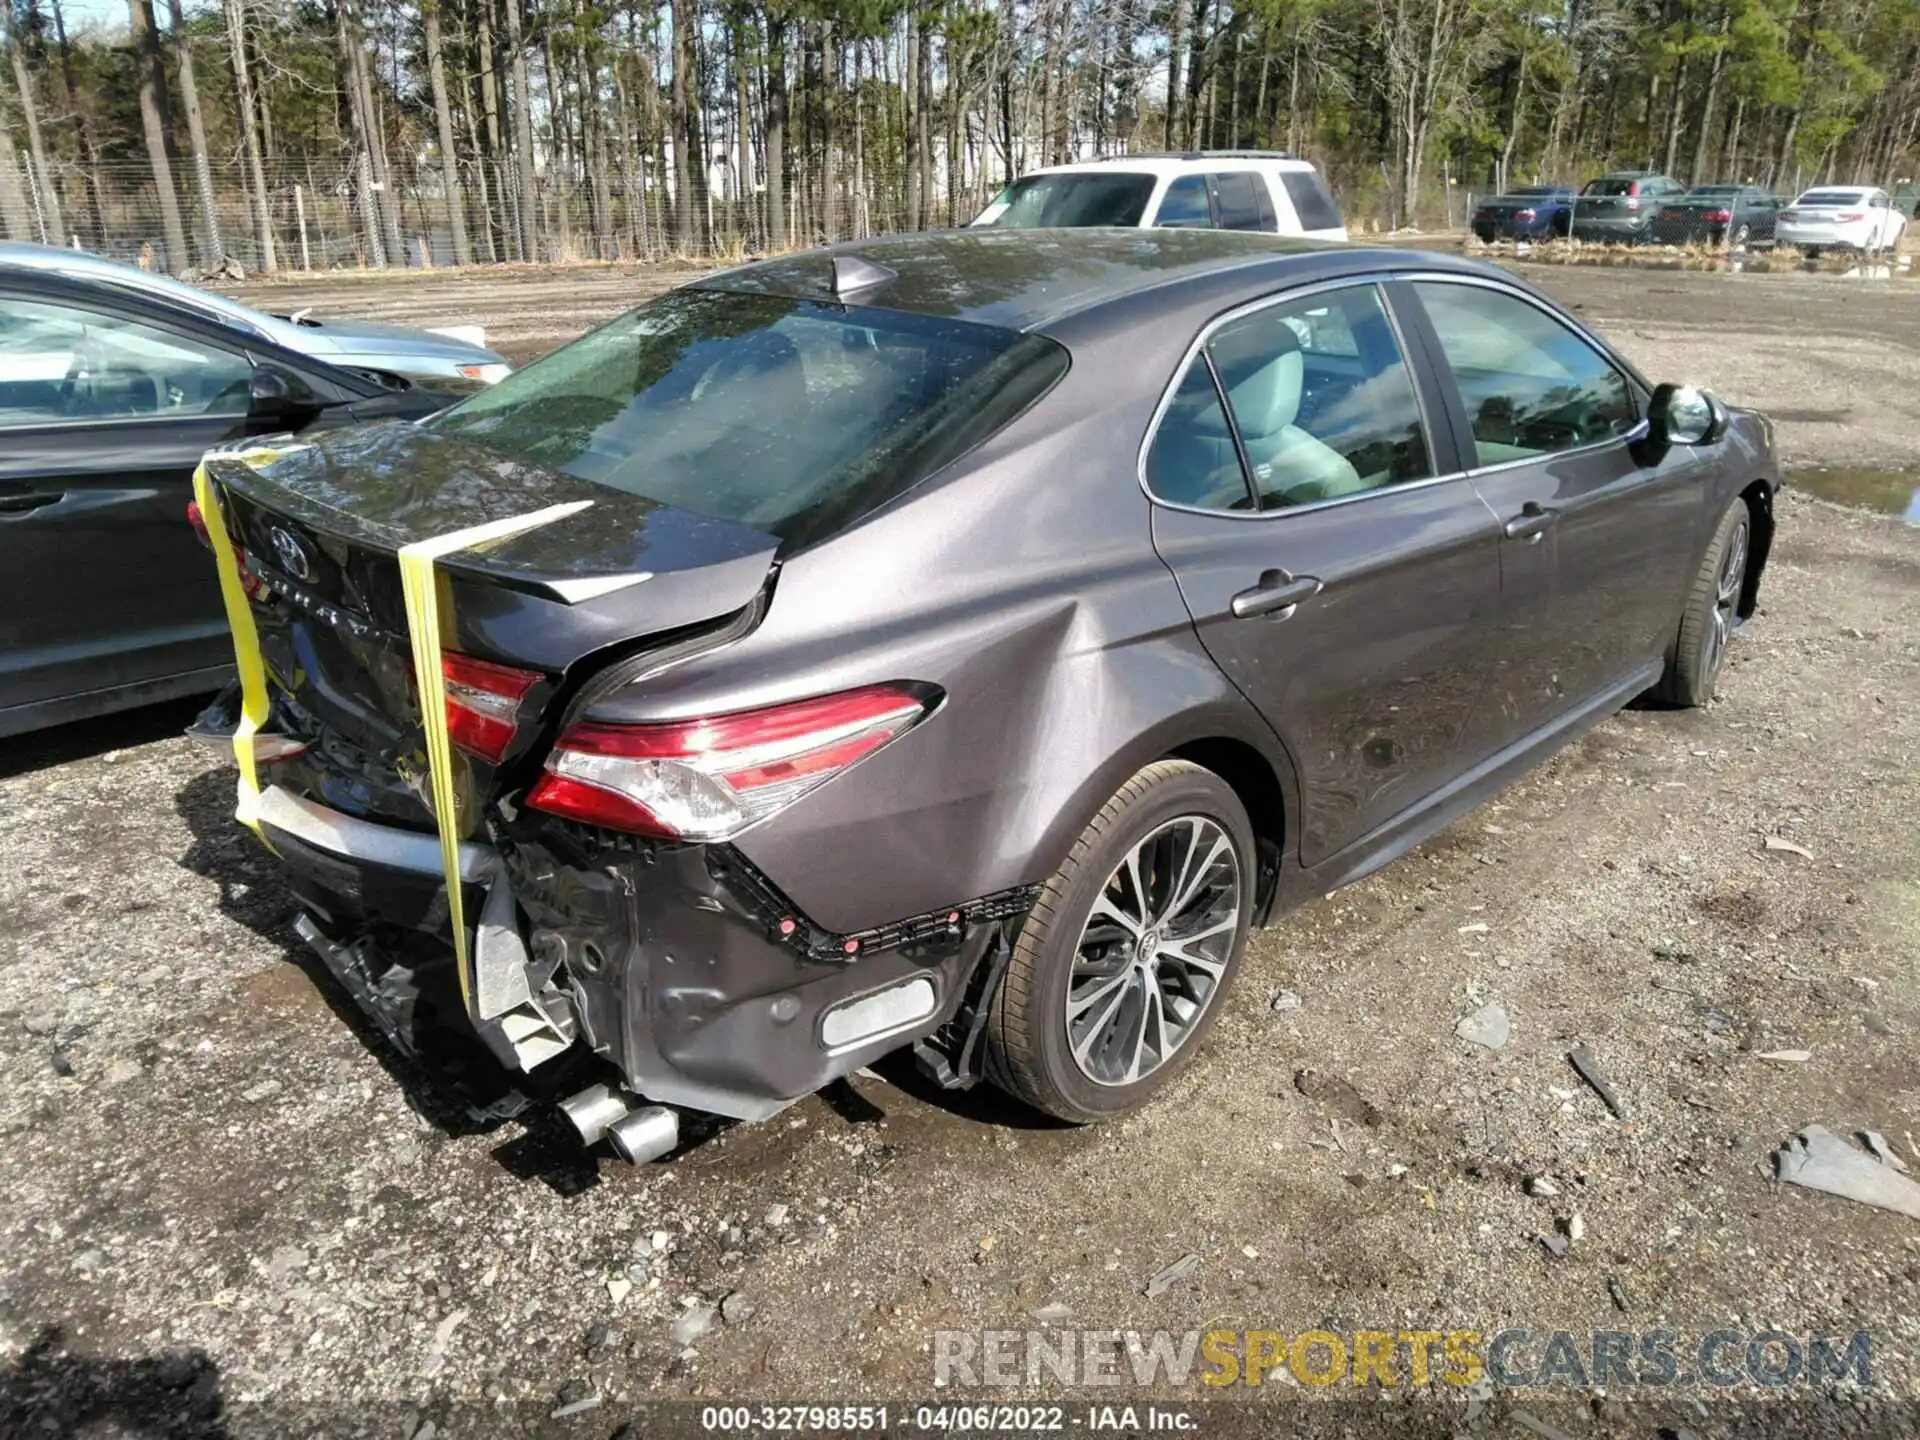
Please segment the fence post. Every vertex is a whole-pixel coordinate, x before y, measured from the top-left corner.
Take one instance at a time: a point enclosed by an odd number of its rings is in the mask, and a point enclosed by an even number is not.
[[[310,272],[312,268],[310,260],[306,214],[303,188],[297,181],[293,187],[300,242],[301,262],[302,271]]]

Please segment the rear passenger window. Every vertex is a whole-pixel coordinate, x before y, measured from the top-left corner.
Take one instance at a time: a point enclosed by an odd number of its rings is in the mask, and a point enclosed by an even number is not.
[[[1251,171],[1221,173],[1214,176],[1219,228],[1272,233],[1277,229],[1270,193],[1264,178]]]
[[[1155,223],[1156,227],[1189,228],[1211,228],[1213,224],[1207,190],[1206,178],[1201,175],[1188,175],[1177,178],[1169,185],[1161,201]]]
[[[1626,379],[1598,350],[1560,321],[1520,298],[1480,286],[1421,281],[1414,286],[1432,322],[1470,418],[1480,465],[1522,460],[1601,442],[1631,430],[1639,418]]]
[[[1343,224],[1339,211],[1316,171],[1280,171],[1280,177],[1304,230],[1338,229]]]
[[[1253,501],[1214,378],[1205,360],[1196,356],[1163,415],[1147,458],[1146,477],[1149,489],[1156,498],[1175,504],[1206,509],[1252,510]]]
[[[1208,340],[1205,351],[1224,390],[1261,509],[1273,509],[1348,496],[1432,474],[1417,398],[1377,288],[1359,285],[1269,307],[1219,328]]]

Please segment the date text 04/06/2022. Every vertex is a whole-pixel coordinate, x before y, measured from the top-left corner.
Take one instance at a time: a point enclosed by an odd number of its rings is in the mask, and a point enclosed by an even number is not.
[[[943,1404],[900,1407],[881,1405],[721,1405],[702,1408],[701,1429],[717,1433],[879,1433],[896,1429],[928,1433],[1041,1433],[1058,1431],[1184,1433],[1197,1429],[1197,1421],[1186,1409],[1161,1405],[1038,1405]]]

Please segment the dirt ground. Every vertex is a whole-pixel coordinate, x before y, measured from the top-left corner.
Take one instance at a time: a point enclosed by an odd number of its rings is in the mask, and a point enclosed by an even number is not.
[[[0,1403],[23,1436],[88,1415],[102,1431],[463,1435],[494,1427],[574,1435],[693,1433],[698,1412],[644,1408],[662,1401],[1072,1398],[1067,1428],[1094,1428],[1083,1403],[1201,1402],[1201,1385],[934,1390],[935,1332],[1001,1329],[1549,1330],[1871,1332],[1872,1384],[1503,1391],[1397,1387],[1354,1398],[1274,1378],[1196,1415],[1200,1434],[1326,1430],[1542,1435],[1913,1433],[1920,1429],[1920,1221],[1773,1182],[1771,1152],[1802,1125],[1878,1131],[1920,1171],[1920,794],[1920,531],[1788,492],[1759,616],[1734,644],[1717,703],[1698,713],[1629,709],[1404,861],[1261,932],[1201,1061],[1146,1112],[1107,1129],[1059,1129],[987,1094],[940,1095],[897,1064],[642,1170],[578,1149],[551,1118],[475,1126],[445,1101],[447,1081],[387,1052],[296,941],[272,865],[231,822],[232,772],[175,736],[191,707],[148,711],[7,743],[0,755]],[[1907,280],[1529,269],[1660,378],[1693,378],[1774,412],[1789,462],[1920,468],[1920,285]],[[520,360],[657,289],[660,276],[615,270],[249,288],[249,297],[432,323],[481,323]],[[1498,1000],[1513,1031],[1498,1052],[1456,1038],[1458,1019]],[[1616,1118],[1567,1062],[1584,1043],[1618,1094]],[[1189,1254],[1198,1266],[1149,1299],[1148,1278]]]

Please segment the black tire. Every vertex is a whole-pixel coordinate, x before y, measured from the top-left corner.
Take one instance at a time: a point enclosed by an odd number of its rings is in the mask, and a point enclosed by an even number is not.
[[[1137,772],[1095,817],[1037,900],[1021,929],[987,1026],[987,1074],[1002,1090],[1057,1118],[1076,1123],[1094,1123],[1136,1110],[1189,1065],[1219,1013],[1245,947],[1257,880],[1254,839],[1246,812],[1232,789],[1214,773],[1187,761],[1160,761]],[[1148,842],[1167,846],[1173,857],[1143,879],[1149,923],[1145,932],[1184,946],[1196,943],[1193,935],[1177,939],[1172,932],[1194,909],[1157,919],[1152,914],[1157,879],[1180,885],[1179,828],[1187,820],[1197,821],[1192,837],[1225,838],[1238,884],[1230,929],[1221,929],[1214,944],[1225,962],[1198,1002],[1199,1009],[1169,1046],[1169,1023],[1179,1024],[1160,979],[1168,969],[1152,971],[1157,992],[1149,1001],[1143,980],[1125,978],[1137,960],[1138,939],[1108,944],[1094,938],[1101,932],[1125,936],[1118,923],[1089,927],[1096,901],[1110,914],[1117,895],[1124,903],[1129,883],[1118,873],[1131,853]],[[1110,964],[1121,993],[1103,1019],[1099,1001],[1083,1010],[1082,1022],[1123,1050],[1132,1014],[1140,1017],[1140,1055],[1147,1043],[1149,1014],[1158,1014],[1162,1052],[1152,1069],[1134,1080],[1095,1080],[1075,1057],[1066,1013],[1077,966]],[[1185,927],[1224,926],[1226,910],[1219,907]],[[1082,1003],[1104,980],[1082,978]],[[1113,957],[1088,961],[1081,955],[1083,938],[1094,955]],[[1175,1003],[1193,1003],[1190,994],[1174,994]]]
[[[1689,590],[1674,647],[1658,690],[1660,699],[1683,708],[1703,705],[1713,698],[1727,643],[1738,624],[1737,608],[1745,583],[1747,562],[1751,552],[1751,514],[1744,500],[1736,499],[1723,517]]]

